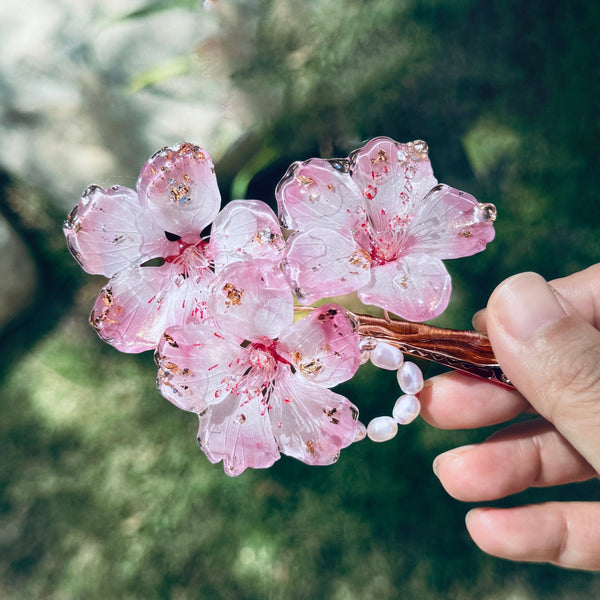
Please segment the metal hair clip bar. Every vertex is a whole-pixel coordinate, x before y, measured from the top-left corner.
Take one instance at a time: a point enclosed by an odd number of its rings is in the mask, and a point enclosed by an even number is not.
[[[492,350],[489,340],[486,335],[475,331],[456,330],[440,328],[424,324],[390,319],[361,314],[349,313],[354,322],[357,333],[363,338],[373,338],[399,348],[402,352],[411,356],[435,362],[459,371],[514,389],[513,385],[500,368]]]

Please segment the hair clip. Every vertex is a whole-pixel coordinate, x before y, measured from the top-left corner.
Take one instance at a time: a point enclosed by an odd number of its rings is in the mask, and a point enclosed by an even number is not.
[[[447,306],[451,290],[450,276],[442,260],[471,255],[484,249],[494,236],[495,207],[434,179],[425,142],[418,141],[401,144],[388,138],[374,138],[342,160],[313,159],[292,165],[275,190],[280,215],[258,200],[234,200],[220,210],[220,197],[212,159],[203,149],[188,142],[158,151],[143,166],[135,188],[89,186],[63,227],[70,251],[87,272],[110,278],[97,298],[89,321],[103,340],[124,352],[154,351],[159,392],[177,407],[195,413],[199,420],[198,441],[210,462],[222,461],[227,474],[237,475],[249,467],[264,469],[285,453],[313,466],[335,463],[341,449],[366,436],[375,441],[386,441],[419,414],[423,374],[415,363],[404,360],[404,354],[436,362],[511,387],[498,365],[486,336],[480,333],[442,329],[419,323],[438,316]],[[366,359],[382,369],[396,370],[401,393],[390,416],[375,417],[366,427],[358,421],[358,409],[349,399],[329,389],[350,379]],[[315,301],[352,292],[364,303],[383,308],[386,318],[353,313],[335,303],[312,308]],[[304,319],[294,320],[295,301],[310,311]],[[212,223],[210,238],[200,236],[207,225]],[[387,311],[407,320],[389,319]]]

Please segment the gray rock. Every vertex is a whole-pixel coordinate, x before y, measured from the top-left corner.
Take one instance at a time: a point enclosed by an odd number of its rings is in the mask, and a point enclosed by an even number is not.
[[[89,183],[134,185],[142,163],[157,149],[181,141],[191,141],[204,147],[215,160],[252,124],[246,105],[235,90],[227,70],[215,68],[208,74],[196,52],[199,43],[212,35],[218,27],[218,11],[203,9],[200,1],[197,8],[170,10],[134,19],[123,19],[129,12],[141,8],[138,0],[27,0],[8,0],[0,3],[0,138],[3,144],[0,166],[17,178],[43,190],[66,214]]]

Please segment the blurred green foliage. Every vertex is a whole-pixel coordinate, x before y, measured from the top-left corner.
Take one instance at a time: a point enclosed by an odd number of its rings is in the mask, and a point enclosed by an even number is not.
[[[600,584],[596,576],[543,566],[508,563],[482,555],[468,539],[462,518],[468,507],[447,497],[429,468],[434,455],[454,445],[481,439],[490,432],[439,432],[420,421],[402,430],[396,440],[380,445],[364,442],[345,450],[336,466],[315,469],[285,458],[268,471],[247,472],[235,480],[225,476],[220,465],[210,465],[195,445],[195,417],[172,408],[154,389],[155,372],[150,355],[126,356],[102,344],[86,323],[86,314],[102,281],[81,275],[62,246],[60,219],[33,190],[26,210],[14,197],[23,198],[23,182],[4,183],[2,208],[32,247],[43,274],[40,297],[27,318],[2,334],[0,443],[0,597],[8,599],[205,598],[257,599],[326,598],[337,600],[411,598],[480,599],[599,598]],[[256,115],[256,128],[244,145],[223,158],[223,190],[272,201],[274,186],[291,161],[318,155],[345,155],[366,138],[384,134],[402,141],[421,138],[429,143],[436,176],[498,206],[497,239],[484,254],[448,263],[455,285],[452,304],[439,322],[456,327],[468,327],[470,316],[504,277],[521,270],[537,270],[548,278],[564,275],[600,260],[597,151],[598,129],[598,33],[600,4],[585,1],[445,0],[276,0],[221,2],[219,54]],[[342,390],[360,406],[364,420],[390,410],[396,390],[392,379],[365,366]],[[555,490],[532,490],[501,505],[555,498],[599,498],[594,482]],[[162,5],[150,2],[128,18],[144,19]],[[202,10],[200,3],[178,2],[178,10]]]

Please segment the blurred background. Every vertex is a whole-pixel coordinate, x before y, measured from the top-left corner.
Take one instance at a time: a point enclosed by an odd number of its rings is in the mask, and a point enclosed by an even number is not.
[[[0,597],[8,600],[39,599],[173,598],[385,600],[389,598],[506,600],[599,598],[598,575],[502,561],[481,554],[464,531],[464,514],[470,506],[448,498],[431,472],[433,456],[458,444],[482,440],[492,431],[440,432],[418,420],[385,445],[364,441],[344,450],[337,465],[317,469],[284,457],[269,471],[249,471],[233,480],[207,461],[195,443],[197,419],[164,401],[154,389],[155,368],[150,354],[124,355],[101,343],[86,318],[104,279],[85,275],[66,251],[61,226],[87,184],[134,186],[141,165],[156,149],[185,139],[203,146],[214,158],[223,198],[254,197],[273,203],[274,187],[291,161],[317,156],[343,156],[369,138],[382,134],[403,141],[426,139],[437,178],[498,206],[497,238],[482,255],[446,263],[454,279],[454,297],[438,324],[464,329],[500,280],[521,270],[535,270],[552,279],[585,267],[600,260],[598,61],[600,4],[583,0],[215,0],[203,3],[198,0],[4,0],[0,7],[0,510]],[[365,366],[341,390],[360,406],[363,421],[390,411],[398,391],[394,379]],[[534,490],[497,503],[505,506],[548,499],[600,499],[597,481],[553,490]]]

